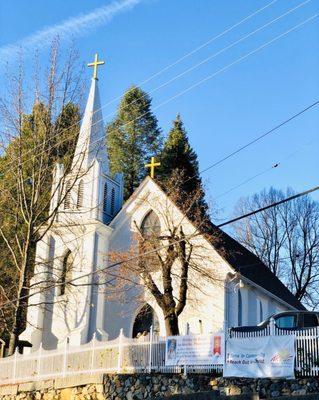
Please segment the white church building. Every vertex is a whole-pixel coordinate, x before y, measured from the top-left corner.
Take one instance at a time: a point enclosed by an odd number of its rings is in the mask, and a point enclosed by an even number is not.
[[[138,275],[126,291],[111,285],[112,276],[116,276],[116,267],[108,269],[112,262],[109,254],[129,251],[133,247],[137,226],[141,228],[154,221],[165,232],[167,221],[167,214],[181,225],[185,233],[191,236],[197,229],[183,214],[151,177],[146,177],[130,198],[123,205],[123,179],[120,173],[114,176],[110,174],[96,69],[98,64],[96,59],[95,70],[80,130],[71,170],[65,177],[63,166],[58,164],[54,170],[51,209],[59,208],[55,218],[43,239],[37,246],[35,270],[28,310],[26,330],[19,336],[32,344],[31,351],[35,351],[42,345],[44,349],[52,349],[62,346],[67,340],[72,345],[86,344],[95,335],[98,340],[110,340],[116,338],[121,328],[126,337],[135,337],[139,331],[149,331],[151,325],[159,335],[165,336],[165,323],[162,311],[151,294],[140,284]],[[304,308],[273,273],[263,264],[261,260],[224,232],[214,226],[219,239],[216,245],[203,235],[194,235],[194,242],[200,250],[202,267],[216,279],[208,279],[190,272],[194,284],[189,286],[186,306],[179,318],[180,334],[214,332],[229,326],[257,324],[274,312]],[[153,276],[161,289],[160,276]],[[58,201],[63,196],[63,202]]]

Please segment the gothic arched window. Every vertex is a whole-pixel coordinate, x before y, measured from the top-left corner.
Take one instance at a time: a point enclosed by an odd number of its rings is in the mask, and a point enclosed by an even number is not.
[[[242,326],[242,297],[240,289],[238,289],[238,326]]]
[[[71,184],[72,183],[68,182],[66,184],[65,194],[64,203],[64,209],[69,209],[71,205]]]
[[[64,257],[63,260],[60,278],[59,281],[59,285],[57,286],[58,294],[59,295],[63,295],[66,293],[67,285],[68,287],[68,282],[71,278],[72,277],[72,273],[73,259],[71,251],[69,250]]]
[[[155,333],[159,333],[159,324],[158,319],[153,309],[149,304],[145,304],[141,309],[135,319],[133,327],[132,337],[135,338],[140,335],[142,334],[149,333],[151,329],[151,325],[153,328],[153,332]]]
[[[78,187],[77,200],[77,208],[81,208],[83,205],[83,200],[84,188],[84,184],[83,180],[80,180]]]
[[[103,212],[106,213],[107,211],[107,203],[108,187],[106,182],[104,186],[103,197]]]
[[[115,207],[115,190],[116,189],[112,188],[111,195],[111,215],[115,214],[114,213]]]
[[[141,230],[144,236],[150,236],[157,235],[160,233],[161,229],[160,222],[158,217],[156,213],[152,210],[145,216],[145,217],[141,225]]]

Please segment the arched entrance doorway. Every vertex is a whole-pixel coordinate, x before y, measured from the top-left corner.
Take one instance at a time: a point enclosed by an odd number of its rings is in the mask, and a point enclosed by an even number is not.
[[[152,307],[148,304],[145,304],[140,310],[135,319],[133,326],[132,337],[135,338],[139,336],[141,334],[149,333],[152,325],[153,327],[153,332],[155,333],[159,333],[159,324],[157,316]]]

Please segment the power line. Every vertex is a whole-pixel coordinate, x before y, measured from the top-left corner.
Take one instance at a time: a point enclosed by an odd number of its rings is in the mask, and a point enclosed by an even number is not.
[[[271,135],[273,133],[283,126],[287,124],[298,117],[319,104],[319,100],[317,100],[300,111],[296,113],[282,122],[278,124],[274,127],[242,146],[230,153],[226,156],[220,159],[214,163],[204,169],[200,171],[201,174],[217,166],[245,149],[261,140],[267,136]]]
[[[318,190],[319,190],[319,186],[315,186],[317,187],[312,188],[300,193],[294,195],[271,204],[248,213],[232,219],[221,224],[217,225],[218,228],[231,224],[240,220],[256,214],[271,208],[276,207],[289,201],[295,200],[296,199],[302,196],[309,194]]]
[[[177,244],[186,240],[183,238],[164,245],[158,247],[158,248],[150,250],[141,254],[136,255],[129,258],[112,264],[100,269],[87,273],[68,280],[62,283],[54,283],[36,292],[20,297],[20,300],[24,300],[26,299],[42,293],[52,288],[60,286],[66,284],[71,284],[76,281],[103,272],[107,271],[107,270],[135,260],[143,256],[147,256],[154,253],[166,248],[169,246]],[[307,190],[294,195],[263,207],[246,214],[234,218],[216,226],[218,228],[231,224],[240,220],[256,214],[266,210],[280,205],[289,201],[291,201],[303,196],[319,190],[319,186],[316,186]],[[18,299],[14,299],[14,300],[0,304],[1,307],[7,306],[11,304]],[[196,227],[195,233],[198,229]]]
[[[219,71],[225,70],[226,69],[243,59],[256,52],[283,36],[303,25],[307,22],[315,18],[319,15],[316,14],[299,24],[290,29],[284,33],[280,35],[249,53],[230,64],[226,67]],[[109,266],[104,269],[99,270],[95,271],[99,273],[109,268],[112,268],[118,265],[120,265],[126,262],[132,261],[133,259],[138,257],[138,256],[128,260],[122,261]],[[195,86],[193,85],[189,88],[182,92],[182,94],[205,81],[211,78],[214,74],[197,83]],[[318,189],[318,186],[316,189],[312,189],[306,192],[295,196],[300,196],[311,192]],[[216,227],[224,226],[235,221],[231,220],[222,224]],[[96,272],[93,272],[85,275],[80,278],[82,278],[94,274]],[[33,293],[26,296],[29,297],[38,293]],[[80,279],[79,277],[73,279],[70,283],[75,280]],[[161,249],[157,249],[150,251],[153,252]],[[146,255],[151,252],[148,252],[143,254]],[[245,215],[240,218],[246,217]],[[266,207],[270,208],[271,206]],[[261,210],[256,212],[263,211]],[[248,146],[246,145],[244,148]],[[238,220],[239,216],[238,218],[235,220]],[[163,248],[168,246],[164,246]],[[48,289],[50,288],[46,288],[46,290]],[[21,300],[24,298],[20,298]],[[173,97],[176,98],[176,96]],[[178,243],[178,241],[175,242]],[[56,286],[56,284],[53,285]]]
[[[291,117],[289,119],[278,125],[270,131],[262,135],[258,138],[254,140],[227,156],[222,160],[220,160],[216,163],[202,171],[200,172],[202,173],[216,165],[227,159],[233,155],[238,153],[240,151],[259,140],[263,137],[269,134],[276,129],[295,118],[309,109],[315,106],[318,102],[316,102],[311,105],[307,107],[303,110]],[[263,47],[268,43],[270,43],[282,36],[302,25],[308,21],[318,16],[318,14],[309,18],[305,21],[300,24],[297,25],[291,29],[280,35],[276,38],[267,43],[255,50],[253,51],[255,52],[259,49]],[[188,178],[188,180],[193,178],[191,177],[192,178]],[[244,56],[245,57],[248,55]]]
[[[165,86],[194,69],[213,58],[230,48],[247,38],[254,34],[287,15],[313,0],[307,0],[297,6],[292,8],[269,22],[238,40],[220,50],[220,51],[211,56],[187,70],[171,79],[163,84],[150,91],[150,93],[154,92]],[[172,100],[189,91],[189,88],[185,91],[180,92],[182,93],[176,95],[155,107],[155,109],[159,108]],[[120,126],[124,127],[142,117],[147,114],[143,114],[132,120]],[[69,127],[64,129],[60,131],[53,136],[57,136],[64,131],[67,131],[78,124],[74,124]],[[54,148],[57,145],[62,143],[69,139],[66,138],[50,147]],[[93,115],[94,114],[102,109],[110,103],[106,103],[106,104],[94,111]],[[96,121],[92,126],[102,121],[104,121],[101,119]],[[91,144],[98,143],[102,139],[98,139]],[[11,163],[7,163],[7,165],[14,164],[13,160]],[[216,75],[224,71],[217,71]],[[267,7],[263,7],[259,12]],[[108,116],[113,115],[113,113],[108,115]],[[270,6],[273,2],[269,4]],[[196,84],[195,87],[199,85]],[[135,102],[133,100],[132,104]],[[255,15],[256,13],[251,14]],[[225,67],[228,69],[228,66]],[[208,78],[211,79],[212,77]]]
[[[312,139],[298,148],[278,162],[274,163],[271,167],[267,168],[252,176],[248,178],[236,185],[235,185],[226,191],[214,197],[214,201],[226,195],[234,190],[259,177],[272,170],[277,168],[281,166],[283,162],[289,159],[299,152],[304,147],[314,142],[315,139]]]
[[[253,50],[222,68],[218,70],[214,73],[201,80],[156,106],[154,109],[155,110],[195,88],[198,86],[228,69],[232,66],[263,49],[264,48],[305,24],[318,17],[319,14],[316,14],[298,24],[294,26],[288,30]],[[210,169],[231,157],[262,138],[260,137],[251,142],[222,159],[200,172],[202,173]],[[307,109],[303,110],[297,115],[292,116],[291,119],[295,118],[299,115],[316,105],[319,101],[318,101],[307,107]],[[146,113],[139,116],[133,120],[126,123],[121,126],[125,126],[133,122],[147,114]],[[103,139],[99,139],[92,143],[102,142],[100,141]],[[270,134],[272,132],[266,132],[263,136]],[[285,121],[281,124],[283,125],[290,121]],[[273,128],[273,130],[277,130],[280,126]],[[65,139],[59,143],[61,143],[68,139]],[[97,123],[101,121],[96,121]]]
[[[172,78],[159,86],[151,90],[149,93],[153,93],[173,82],[183,76],[215,58],[219,55],[230,49],[248,38],[260,31],[271,25],[286,16],[307,4],[313,0],[307,0],[302,3],[290,9],[286,12],[282,14],[254,30],[235,41],[208,57],[177,75]],[[135,100],[130,104],[133,104],[137,101]],[[113,114],[109,114],[106,118],[111,115]]]
[[[226,195],[236,189],[255,179],[260,176],[279,166],[279,164],[274,164],[274,165],[258,173],[236,185],[232,187],[226,191],[214,197],[214,200],[216,200]]]
[[[193,50],[187,53],[172,63],[163,68],[159,71],[152,75],[148,78],[141,82],[138,86],[141,86],[150,81],[172,67],[176,65],[185,59],[199,51],[201,49],[205,47],[219,38],[223,36],[251,18],[264,10],[277,2],[279,0],[274,0],[259,9],[223,31],[202,44]],[[121,96],[118,96],[105,104],[93,112],[93,115],[115,101],[121,99]],[[77,123],[72,125],[67,128],[62,129],[59,134],[72,128],[77,126]]]
[[[294,119],[298,116],[302,114],[319,103],[319,101],[316,101],[316,102],[307,107],[301,111],[297,113],[280,124],[279,124],[274,128],[257,138],[233,152],[229,155],[220,160],[209,167],[200,172],[201,174],[209,169],[210,169],[224,161],[229,158],[233,155],[236,154],[246,148],[250,145],[256,142],[267,135],[271,133],[275,130]],[[189,180],[195,177],[191,177],[187,179]],[[184,181],[187,182],[187,180]]]
[[[247,16],[236,23],[215,36],[214,36],[207,41],[200,45],[196,48],[178,59],[174,62],[165,67],[161,70],[139,84],[140,86],[145,84],[154,78],[160,75],[169,69],[197,52],[215,41],[253,17],[271,6],[277,2],[277,0],[274,0],[252,13]],[[121,97],[119,97],[115,100],[117,100]]]

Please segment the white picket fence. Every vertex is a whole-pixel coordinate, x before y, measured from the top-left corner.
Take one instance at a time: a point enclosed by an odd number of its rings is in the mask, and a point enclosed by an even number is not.
[[[319,376],[319,327],[309,328],[301,330],[286,329],[278,328],[272,318],[269,325],[265,329],[254,332],[238,332],[234,331],[230,332],[230,337],[244,338],[247,337],[259,337],[273,335],[291,335],[295,336],[295,348],[296,352],[295,367],[296,375],[303,376]],[[226,341],[226,347],[227,345],[227,339]]]
[[[30,354],[20,354],[17,352],[12,356],[0,359],[0,384],[47,379],[75,375],[81,373],[93,374],[94,373],[146,373],[151,372],[174,373],[186,373],[190,372],[194,373],[211,372],[215,371],[222,372],[222,366],[213,364],[209,365],[193,366],[165,366],[165,351],[166,339],[152,334],[135,339],[125,337],[122,332],[117,339],[105,342],[101,342],[93,338],[91,342],[77,347],[72,347],[67,344],[62,348],[54,350],[45,350],[41,348],[37,351]]]
[[[54,350],[45,350],[41,348],[36,352],[21,355],[17,352],[12,356],[0,360],[0,384],[13,383],[70,376],[82,373],[92,374],[97,373],[147,373],[152,372],[173,373],[199,373],[222,372],[222,365],[215,364],[195,366],[165,366],[165,351],[166,339],[152,334],[135,339],[125,337],[121,331],[118,338],[110,341],[102,342],[93,338],[91,342],[77,347],[72,347],[67,344],[62,348]],[[225,345],[227,354],[227,340],[228,336],[237,338],[250,337],[258,337],[272,335],[294,335],[296,350],[296,374],[303,376],[319,376],[319,327],[299,331],[278,329],[273,322],[266,329],[256,332],[231,332],[225,335]]]

